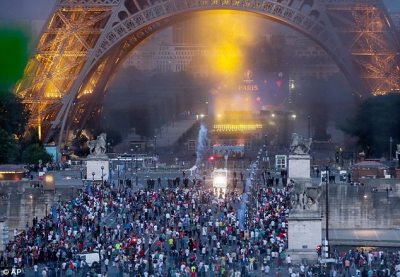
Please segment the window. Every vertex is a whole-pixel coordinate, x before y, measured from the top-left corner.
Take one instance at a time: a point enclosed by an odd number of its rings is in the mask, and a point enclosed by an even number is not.
[[[189,140],[188,145],[188,150],[196,150],[196,140]]]

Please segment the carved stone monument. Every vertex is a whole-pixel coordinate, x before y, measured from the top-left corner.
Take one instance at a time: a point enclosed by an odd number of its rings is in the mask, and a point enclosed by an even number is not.
[[[107,134],[103,133],[98,136],[96,140],[92,140],[87,142],[87,144],[90,150],[90,153],[87,158],[87,180],[103,181],[108,180],[109,176],[109,161],[108,157],[106,153],[106,135]]]
[[[322,239],[322,219],[318,208],[318,204],[322,191],[321,186],[312,186],[312,180],[310,176],[310,158],[309,153],[311,145],[311,139],[302,139],[299,135],[294,133],[292,136],[292,141],[290,147],[290,151],[288,169],[288,176],[294,186],[293,195],[293,203],[288,220],[289,235],[289,242],[287,254],[290,254],[294,263],[301,263],[304,258],[310,261],[317,259],[316,246],[321,245]]]
[[[302,138],[297,134],[293,132],[292,137],[292,141],[290,147],[289,164],[289,168],[288,175],[289,179],[301,179],[310,180],[310,158],[309,153],[311,145],[311,139],[306,140]]]

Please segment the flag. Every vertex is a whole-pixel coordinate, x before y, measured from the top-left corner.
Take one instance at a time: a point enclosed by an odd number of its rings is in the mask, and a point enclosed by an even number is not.
[[[238,216],[239,224],[239,228],[242,232],[245,228],[245,220],[246,208],[246,204],[242,201],[238,210],[237,216]]]
[[[54,224],[58,224],[58,215],[57,208],[58,204],[56,202],[54,205],[53,203],[52,210],[53,222]]]
[[[89,180],[88,183],[86,187],[87,190],[89,195],[92,196],[93,194],[91,190],[91,183]]]

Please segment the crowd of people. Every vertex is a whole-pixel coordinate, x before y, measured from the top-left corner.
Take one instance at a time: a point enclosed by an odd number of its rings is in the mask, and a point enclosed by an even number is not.
[[[90,274],[105,277],[112,271],[120,277],[155,276],[181,277],[188,276],[232,276],[269,276],[271,268],[277,269],[277,276],[287,272],[291,277],[308,275],[307,270],[304,266],[294,270],[291,264],[291,257],[285,253],[288,246],[288,216],[291,208],[292,196],[292,182],[287,185],[273,184],[269,186],[261,185],[253,187],[252,198],[246,212],[244,229],[240,229],[239,218],[237,210],[242,197],[242,189],[231,185],[226,192],[217,197],[211,186],[207,182],[200,187],[168,182],[157,179],[157,187],[154,182],[147,183],[148,188],[138,189],[130,183],[125,186],[116,186],[106,182],[85,184],[83,191],[79,196],[67,203],[61,203],[53,209],[47,217],[33,219],[22,232],[14,231],[14,237],[0,255],[0,265],[25,267],[34,271],[35,277],[68,276],[86,276]],[[85,260],[79,260],[77,254],[96,251],[99,257],[99,268],[90,268]],[[355,256],[354,263],[359,264],[359,256]],[[113,217],[112,225],[106,220]],[[43,271],[38,265],[43,265]]]

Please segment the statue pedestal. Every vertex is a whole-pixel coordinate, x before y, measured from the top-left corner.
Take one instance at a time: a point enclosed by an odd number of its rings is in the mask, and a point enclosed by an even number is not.
[[[88,181],[93,180],[93,174],[92,176],[93,171],[95,173],[94,178],[95,181],[101,181],[102,179],[102,172],[103,174],[103,181],[108,180],[110,171],[109,168],[109,160],[108,158],[105,154],[103,158],[103,156],[93,157],[88,157],[87,162],[87,179]],[[102,171],[102,167],[103,165],[104,169]]]
[[[310,179],[310,169],[311,159],[309,155],[289,155],[288,162],[288,178],[293,180],[298,179]]]
[[[304,210],[292,210],[288,218],[288,227],[289,231],[288,236],[288,247],[287,254],[291,256],[292,260],[292,264],[301,263],[304,258],[309,262],[317,260],[318,256],[316,250],[317,245],[321,245],[322,241],[322,220],[321,215],[318,211]]]

